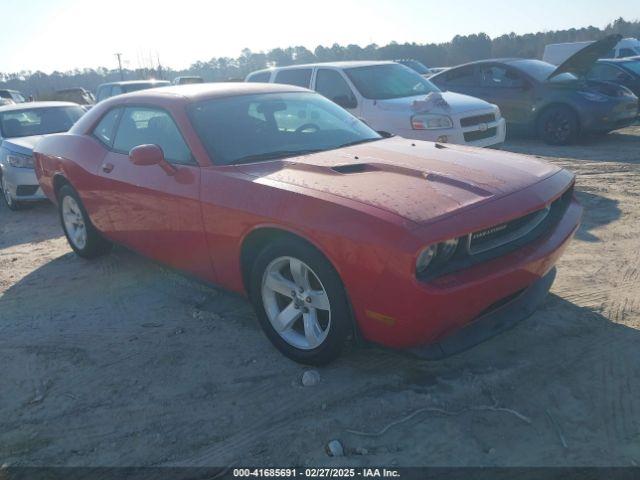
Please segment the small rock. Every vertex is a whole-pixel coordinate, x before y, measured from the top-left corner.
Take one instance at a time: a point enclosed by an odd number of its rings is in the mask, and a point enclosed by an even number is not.
[[[320,375],[318,371],[314,370],[308,370],[303,373],[302,378],[302,385],[306,387],[314,386],[320,383]]]
[[[326,446],[326,450],[328,455],[334,457],[340,457],[344,456],[344,449],[340,441],[338,440],[331,440]]]
[[[368,449],[367,449],[363,447],[356,447],[354,451],[355,454],[360,455],[368,455],[369,453]]]
[[[491,455],[495,455],[496,451],[496,449],[492,447],[488,450],[488,454]]]
[[[327,405],[326,402],[323,402],[321,405],[321,410],[325,411],[327,409]]]

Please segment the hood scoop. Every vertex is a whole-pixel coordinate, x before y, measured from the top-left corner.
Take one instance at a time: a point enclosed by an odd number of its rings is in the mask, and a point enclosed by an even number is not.
[[[366,163],[359,163],[355,164],[350,164],[338,165],[331,167],[331,170],[337,173],[342,174],[352,174],[379,171],[380,169],[373,165]]]

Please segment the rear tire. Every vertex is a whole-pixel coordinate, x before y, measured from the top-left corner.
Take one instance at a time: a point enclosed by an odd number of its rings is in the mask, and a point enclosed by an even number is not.
[[[537,128],[538,136],[546,143],[552,145],[566,145],[576,142],[579,131],[579,124],[577,116],[571,108],[564,106],[555,106],[547,109],[540,115],[537,124]]]
[[[323,365],[335,360],[340,354],[352,330],[351,312],[345,289],[339,276],[328,260],[316,249],[300,240],[289,238],[282,238],[265,247],[259,254],[254,263],[250,277],[249,294],[260,324],[267,337],[284,355],[297,362],[312,365]]]
[[[92,224],[77,192],[70,185],[63,185],[58,192],[58,208],[62,227],[69,244],[76,254],[84,258],[90,259],[98,257],[107,253],[111,250],[112,244],[101,236]]]

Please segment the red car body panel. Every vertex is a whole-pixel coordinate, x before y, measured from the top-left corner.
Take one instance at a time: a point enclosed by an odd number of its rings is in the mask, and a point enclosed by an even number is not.
[[[45,138],[36,150],[36,172],[44,192],[55,203],[55,178],[68,180],[78,192],[95,226],[107,237],[152,258],[233,291],[246,293],[240,257],[244,240],[258,229],[269,228],[297,234],[318,248],[335,267],[347,291],[359,330],[366,339],[394,347],[410,347],[432,342],[470,322],[492,304],[534,283],[552,268],[579,225],[581,208],[573,198],[557,225],[531,243],[508,254],[426,282],[415,277],[416,257],[425,246],[509,221],[549,205],[574,184],[572,173],[521,155],[455,146],[440,148],[431,143],[395,138],[301,157],[235,166],[219,166],[210,158],[191,125],[186,109],[191,102],[236,94],[299,91],[298,87],[252,84],[228,85],[221,84],[149,90],[112,98],[98,104],[67,133]],[[198,166],[179,166],[175,175],[169,175],[158,166],[135,166],[126,156],[109,151],[90,134],[99,120],[111,107],[124,105],[149,105],[166,109],[173,116],[196,160]]]

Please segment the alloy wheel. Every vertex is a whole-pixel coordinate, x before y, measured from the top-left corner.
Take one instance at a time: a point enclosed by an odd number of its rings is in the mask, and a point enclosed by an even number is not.
[[[75,247],[81,250],[86,246],[87,240],[87,233],[83,215],[78,204],[74,198],[67,195],[62,199],[62,216],[65,228],[69,238]]]
[[[264,308],[271,325],[281,338],[293,347],[304,350],[310,350],[319,346],[325,341],[331,327],[331,305],[326,290],[316,273],[306,264],[300,260],[289,256],[277,258],[270,262],[263,274],[261,290]]]

